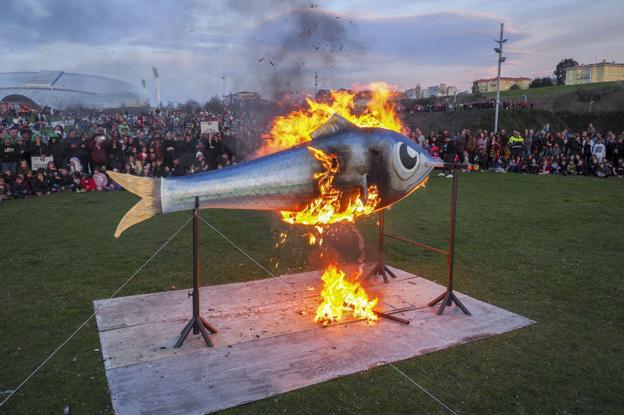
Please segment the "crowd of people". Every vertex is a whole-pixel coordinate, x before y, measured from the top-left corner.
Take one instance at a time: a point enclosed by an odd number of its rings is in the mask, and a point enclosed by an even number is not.
[[[117,191],[120,187],[110,179],[106,172],[112,170],[140,176],[153,177],[179,176],[223,168],[239,162],[245,154],[253,154],[259,138],[267,125],[261,115],[251,112],[223,112],[170,110],[138,114],[115,112],[92,112],[80,114],[55,114],[50,111],[41,111],[23,106],[0,106],[0,200],[25,198],[59,192]],[[491,131],[432,132],[426,135],[417,128],[408,132],[410,137],[435,157],[472,166],[473,170],[520,173],[594,176],[603,177],[624,177],[624,135],[609,131],[601,132],[590,125],[584,132],[552,131],[547,126],[538,131],[530,130],[495,133]],[[211,127],[204,129],[202,123],[210,123]]]
[[[624,178],[624,133],[617,135],[611,131],[600,133],[591,123],[586,130],[581,132],[573,132],[567,130],[552,132],[546,127],[538,131],[526,128],[523,132],[514,131],[509,135],[504,129],[497,133],[486,131],[472,131],[465,129],[455,135],[446,130],[440,133],[432,132],[426,136],[418,128],[409,133],[411,137],[434,157],[438,157],[447,162],[457,162],[470,166],[474,170],[490,170],[501,173],[509,172],[548,175],[552,174],[570,176],[593,176],[602,178],[613,177]]]
[[[4,106],[0,107],[0,200],[46,195],[51,193],[77,191],[82,192],[116,190],[120,187],[110,179],[105,172],[112,170],[140,176],[153,177],[179,176],[218,169],[237,163],[241,156],[251,151],[259,134],[257,116],[252,113],[227,111],[216,113],[207,111],[187,112],[175,110],[140,114],[93,112],[78,114],[55,114],[48,111],[38,111],[26,106]],[[209,123],[205,129],[202,123]]]
[[[424,104],[415,104],[406,106],[405,112],[410,114],[417,112],[443,112],[466,111],[489,109],[495,108],[496,101],[493,99],[488,100],[457,102],[442,102],[423,105]],[[500,109],[508,110],[529,109],[533,109],[533,104],[522,100],[513,101],[511,100],[500,102]]]

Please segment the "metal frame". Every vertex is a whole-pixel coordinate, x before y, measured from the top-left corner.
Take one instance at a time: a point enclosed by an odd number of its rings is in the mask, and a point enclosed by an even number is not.
[[[174,347],[175,348],[180,348],[193,328],[193,335],[201,334],[205,342],[208,347],[214,347],[209,337],[209,333],[213,334],[217,333],[216,328],[210,324],[207,320],[200,316],[200,301],[199,297],[200,279],[200,263],[199,246],[200,242],[199,237],[199,227],[200,223],[199,212],[199,198],[196,196],[193,214],[193,291],[187,295],[193,298],[193,315],[182,331]]]
[[[453,163],[446,166],[451,168],[452,178],[449,243],[448,241],[448,250],[437,248],[402,237],[386,233],[384,229],[384,210],[379,211],[378,242],[379,251],[376,264],[366,276],[366,279],[376,275],[381,275],[386,283],[389,282],[386,273],[396,279],[396,275],[385,265],[384,250],[385,237],[393,239],[413,245],[423,249],[438,253],[446,256],[447,260],[447,284],[445,292],[430,302],[429,301],[428,306],[434,306],[439,303],[441,303],[436,315],[441,315],[444,311],[445,307],[450,306],[454,303],[467,315],[472,315],[454,293],[454,266],[455,244],[456,220],[457,197],[458,171],[459,164]]]

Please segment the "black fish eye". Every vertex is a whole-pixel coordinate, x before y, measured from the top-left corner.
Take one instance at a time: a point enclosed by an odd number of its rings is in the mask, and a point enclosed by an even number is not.
[[[401,143],[400,146],[399,152],[400,160],[403,165],[406,169],[410,170],[414,168],[417,162],[417,153],[415,153],[413,157],[409,155],[408,151],[408,147],[405,143]]]

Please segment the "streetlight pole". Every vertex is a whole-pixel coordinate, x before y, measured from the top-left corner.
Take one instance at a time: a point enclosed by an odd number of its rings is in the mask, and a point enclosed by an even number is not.
[[[498,63],[497,82],[496,99],[495,112],[494,133],[497,133],[498,129],[499,112],[500,98],[500,90],[501,68],[502,63],[507,59],[502,56],[503,50],[503,43],[507,42],[508,39],[503,39],[504,23],[501,23],[499,40],[493,40],[498,44],[498,48],[494,48],[494,51],[498,53]]]
[[[157,108],[161,108],[160,86],[159,77],[159,73],[156,67],[152,67],[154,78],[155,76],[156,84],[156,94]]]
[[[226,76],[221,76],[222,82],[222,102],[224,108],[225,106],[225,82]]]

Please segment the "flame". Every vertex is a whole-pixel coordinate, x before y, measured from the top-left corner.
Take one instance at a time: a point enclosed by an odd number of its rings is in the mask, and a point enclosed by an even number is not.
[[[318,180],[317,185],[319,196],[312,200],[306,207],[299,211],[280,211],[283,221],[293,224],[316,225],[317,235],[308,236],[311,244],[317,242],[322,243],[322,234],[323,228],[317,225],[326,225],[341,222],[354,222],[357,217],[371,214],[381,201],[376,185],[369,186],[365,202],[361,199],[359,190],[348,195],[333,185],[334,179],[340,168],[336,155],[329,154],[309,146],[309,150],[316,159],[320,161],[324,170],[313,177]]]
[[[341,90],[331,90],[329,102],[306,98],[308,108],[297,110],[283,116],[279,116],[274,119],[269,133],[263,136],[265,140],[264,144],[259,150],[258,155],[266,155],[311,140],[310,134],[326,122],[333,114],[337,113],[352,123],[360,127],[379,127],[399,132],[403,130],[403,125],[395,110],[393,99],[397,94],[395,90],[385,83],[371,83],[365,87],[365,91],[358,92]],[[371,94],[363,110],[358,107],[357,102],[359,95],[367,98],[367,94]]]
[[[370,300],[367,294],[357,281],[352,282],[347,279],[345,273],[335,264],[330,264],[325,271],[321,278],[324,284],[323,290],[321,292],[322,302],[317,309],[315,318],[315,322],[321,323],[324,325],[340,321],[345,314],[351,315],[355,318],[371,321],[377,321],[377,316],[373,310],[379,300],[376,298]],[[356,279],[360,275],[356,275]]]

